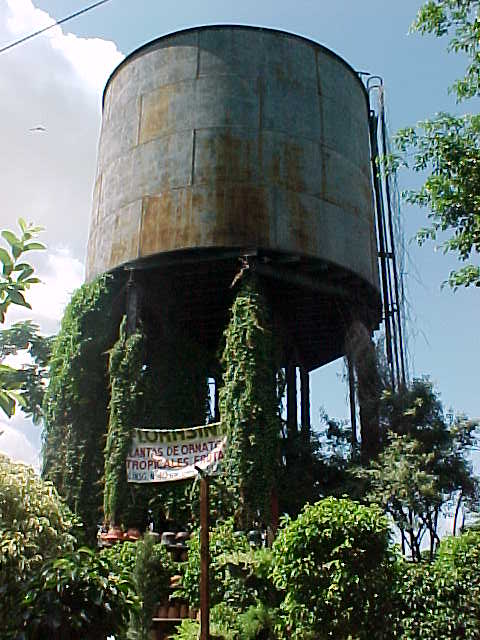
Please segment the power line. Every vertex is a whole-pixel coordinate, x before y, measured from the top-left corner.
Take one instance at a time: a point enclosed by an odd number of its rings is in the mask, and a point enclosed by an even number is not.
[[[57,21],[50,25],[28,35],[1,48],[0,49],[0,54],[5,52],[10,49],[27,41],[43,33],[56,26],[60,25],[93,9],[110,1],[111,0],[101,0],[80,10],[68,16]]]

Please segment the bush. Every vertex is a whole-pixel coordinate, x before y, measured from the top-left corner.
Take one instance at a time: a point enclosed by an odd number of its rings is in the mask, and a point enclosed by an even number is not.
[[[276,609],[271,609],[260,603],[258,605],[249,607],[249,609],[239,616],[238,624],[240,631],[239,636],[240,640],[275,640],[277,637],[275,630],[278,613]]]
[[[389,545],[389,524],[378,507],[367,507],[347,499],[327,498],[313,505],[306,505],[296,520],[286,520],[273,546],[273,563],[272,576],[275,586],[285,594],[280,607],[282,618],[282,633],[293,638],[330,638],[343,639],[386,638],[384,618],[388,611],[391,578],[393,574],[393,560]]]
[[[239,605],[244,599],[244,586],[238,578],[232,575],[225,560],[226,554],[242,552],[248,552],[250,548],[247,538],[243,533],[235,531],[232,517],[223,523],[219,523],[216,527],[210,530],[210,600],[212,606],[221,602],[230,601]],[[181,565],[182,581],[182,587],[181,594],[190,602],[191,606],[198,607],[200,602],[199,588],[200,580],[200,533],[197,528],[188,542],[189,551],[187,561]]]
[[[394,624],[395,636],[407,640],[428,640],[465,638],[467,640],[477,640],[480,636],[480,532],[468,532],[457,538],[453,537],[444,539],[441,543],[435,562],[431,564],[422,564],[415,566],[405,562],[400,562],[397,571],[398,599]]]
[[[53,485],[40,479],[31,467],[11,462],[8,458],[0,454],[0,631],[15,615],[15,608],[18,604],[20,592],[27,578],[47,560],[58,556],[63,552],[72,550],[76,540],[72,533],[77,522],[73,515],[60,498]]]
[[[272,563],[272,554],[270,549],[251,549],[246,536],[243,532],[235,531],[233,517],[225,522],[218,524],[210,533],[210,592],[212,633],[228,640],[252,639],[256,637],[266,640],[273,636],[267,635],[273,628],[274,610],[280,600],[279,595],[269,576]],[[199,607],[200,555],[199,531],[195,531],[189,543],[188,559],[182,566],[183,582],[179,594],[188,599],[192,606]],[[175,640],[185,640],[196,633],[197,627],[191,623],[184,623],[178,630]]]
[[[155,544],[155,537],[146,533],[144,539],[136,543],[135,565],[133,569],[133,579],[137,594],[140,599],[141,607],[132,618],[131,629],[131,637],[139,640],[148,639],[156,604],[169,596],[170,578],[176,572],[176,568],[167,549],[161,544]]]
[[[114,634],[123,633],[126,629],[132,612],[138,605],[132,582],[127,575],[113,572],[108,560],[103,556],[88,548],[80,548],[79,550],[68,554],[61,558],[47,561],[40,570],[33,574],[26,586],[19,613],[21,631],[16,630],[11,632],[9,637],[21,639],[26,637],[30,640],[98,640]]]
[[[123,543],[115,544],[111,547],[102,549],[100,552],[100,556],[108,562],[114,572],[128,575],[133,581],[133,576],[136,564],[137,548],[137,542],[124,541]]]

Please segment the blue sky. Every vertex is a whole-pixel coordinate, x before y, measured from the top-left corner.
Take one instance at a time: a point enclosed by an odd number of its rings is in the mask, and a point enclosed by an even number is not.
[[[16,91],[19,100],[27,82],[38,88],[38,112],[29,111],[23,122],[36,126],[38,119],[51,122],[52,136],[15,138],[11,126],[7,132],[13,150],[23,145],[14,179],[23,183],[9,199],[2,215],[2,226],[12,226],[28,202],[34,221],[46,221],[47,241],[55,256],[76,261],[67,263],[74,272],[64,287],[79,281],[83,258],[82,247],[86,237],[99,122],[99,87],[121,57],[149,40],[178,29],[207,24],[230,23],[272,27],[304,35],[330,48],[348,61],[355,69],[382,76],[385,80],[389,124],[392,131],[427,117],[438,111],[460,111],[476,108],[474,103],[457,106],[446,88],[462,73],[463,61],[457,56],[447,54],[445,40],[406,34],[420,5],[418,1],[352,0],[243,1],[143,0],[112,0],[107,4],[64,25],[64,34],[73,33],[78,39],[63,38],[62,45],[34,42],[25,44],[0,57],[0,78],[7,67],[24,80],[15,88],[13,72],[10,91]],[[412,375],[430,375],[440,392],[445,405],[473,416],[480,416],[477,368],[480,352],[477,335],[479,292],[474,289],[454,293],[441,287],[442,282],[456,265],[455,259],[434,251],[432,244],[420,249],[410,240],[417,229],[425,224],[425,212],[403,206],[403,222],[409,257],[406,279],[411,320],[408,330]],[[341,417],[347,415],[344,384],[338,377],[342,369],[341,363],[335,363],[312,375],[312,422],[318,423],[319,407],[324,406],[329,414]],[[0,0],[0,38],[3,43],[21,35],[48,18],[38,12],[34,17],[30,0]],[[86,5],[78,0],[36,0],[34,6],[58,19]],[[29,194],[29,177],[42,169],[51,152],[50,173]],[[52,52],[61,50],[74,65],[76,75],[69,77]],[[61,184],[51,182],[52,193],[41,185],[49,184],[49,175],[58,170],[63,177]],[[400,187],[418,184],[418,177],[402,173]],[[38,157],[27,176],[22,177],[23,157],[29,162]],[[82,94],[82,83],[89,84],[88,69],[99,76]],[[2,193],[11,189],[13,177],[9,175],[8,182],[3,175]],[[78,149],[78,163],[69,165],[72,149]],[[41,65],[51,55],[51,77]],[[12,27],[12,15],[18,10],[25,13]],[[29,427],[24,427],[31,442],[39,442]],[[74,136],[72,132],[81,131],[88,121],[88,134]],[[39,269],[47,269],[47,258],[42,257]],[[10,113],[4,104],[3,127]],[[71,224],[65,222],[66,211],[72,211]],[[58,114],[53,103],[54,97],[62,107]],[[50,272],[58,274],[59,268],[50,264]],[[55,323],[52,317],[45,326],[52,329]],[[42,194],[42,206],[38,205],[39,189]],[[93,60],[89,67],[85,61],[89,55]],[[50,198],[55,205],[48,214]],[[92,39],[111,41],[110,45]],[[17,114],[12,106],[12,119]]]

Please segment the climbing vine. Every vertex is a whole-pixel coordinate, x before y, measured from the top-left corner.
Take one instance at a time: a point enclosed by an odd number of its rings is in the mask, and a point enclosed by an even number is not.
[[[53,482],[72,510],[81,517],[88,538],[94,539],[102,505],[103,445],[107,421],[108,398],[106,393],[107,383],[107,351],[112,345],[118,325],[113,302],[117,288],[111,278],[103,276],[79,288],[74,294],[64,314],[60,331],[53,344],[49,368],[49,384],[45,395],[43,407],[45,419],[43,454],[43,476]]]
[[[111,392],[109,408],[110,410],[105,455],[104,515],[107,522],[116,523],[120,510],[125,510],[128,500],[128,488],[125,469],[125,462],[131,439],[132,429],[137,423],[141,406],[142,388],[142,373],[144,357],[144,338],[140,330],[130,336],[126,336],[126,316],[121,322],[119,339],[110,352],[109,364],[110,386]]]
[[[121,328],[120,337],[110,353],[110,390],[111,394],[109,424],[105,455],[105,476],[104,513],[106,522],[143,528],[150,509],[156,528],[164,528],[171,520],[184,527],[191,522],[193,498],[191,481],[177,483],[146,485],[128,485],[125,476],[125,461],[133,427],[149,429],[184,427],[190,425],[204,424],[207,416],[208,387],[207,382],[208,360],[202,349],[179,333],[170,334],[168,343],[159,340],[153,331],[147,336],[138,332],[127,338],[123,321]]]
[[[207,376],[213,365],[211,356],[176,328],[163,340],[151,324],[145,326],[145,336],[138,332],[128,337],[122,322],[119,340],[114,344],[121,311],[115,303],[118,286],[113,278],[104,276],[78,289],[66,310],[60,332],[53,345],[49,371],[50,382],[45,398],[44,476],[53,481],[72,509],[83,519],[88,536],[93,537],[102,510],[102,485],[104,515],[107,522],[144,528],[147,510],[151,510],[158,528],[172,520],[185,527],[195,518],[196,488],[191,482],[137,487],[126,483],[125,462],[132,427],[175,428],[205,423],[209,417]],[[258,517],[265,522],[270,521],[270,497],[276,480],[279,451],[278,442],[281,426],[278,403],[274,346],[267,304],[254,277],[248,274],[241,285],[232,308],[223,351],[224,385],[220,393],[220,411],[227,428],[230,443],[225,465],[225,484],[218,483],[216,508],[219,516],[225,516],[238,504],[237,520],[246,527]]]
[[[230,321],[225,333],[225,345],[222,358],[224,369],[224,385],[220,391],[220,417],[227,427],[228,447],[225,463],[225,482],[234,502],[239,505],[236,515],[238,523],[244,528],[252,524],[259,514],[261,521],[269,523],[271,515],[271,495],[277,474],[281,425],[278,400],[274,343],[267,304],[255,276],[248,274],[244,278],[232,307]]]
[[[144,405],[142,413],[145,428],[180,428],[205,424],[209,417],[209,408],[208,404],[209,392],[207,381],[209,368],[209,354],[199,345],[194,342],[184,333],[172,327],[168,337],[168,344],[157,338],[153,332],[147,340],[147,363],[144,375]],[[142,488],[143,498],[151,509],[156,526],[168,528],[171,521],[175,521],[181,528],[191,526],[197,504],[197,491],[191,480],[186,481],[153,485]]]

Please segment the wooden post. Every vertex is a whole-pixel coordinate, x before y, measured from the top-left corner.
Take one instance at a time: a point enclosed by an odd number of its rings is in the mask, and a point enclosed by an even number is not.
[[[202,474],[200,480],[200,553],[201,565],[200,588],[200,621],[201,625],[200,634],[200,640],[209,640],[209,542],[209,490],[208,477]]]

